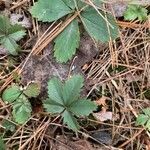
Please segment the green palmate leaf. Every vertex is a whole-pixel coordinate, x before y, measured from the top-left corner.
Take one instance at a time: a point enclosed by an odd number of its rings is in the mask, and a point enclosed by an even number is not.
[[[31,8],[31,12],[32,16],[36,18],[40,21],[47,22],[51,22],[57,20],[62,17],[72,12],[72,10],[65,4],[63,0],[39,0],[39,1],[35,3],[35,5]]]
[[[22,92],[19,87],[20,86],[14,85],[11,86],[4,90],[3,95],[2,93],[2,98],[5,102],[9,102],[10,103],[14,101],[19,97]]]
[[[63,105],[64,104],[63,100],[62,91],[62,85],[61,81],[57,78],[54,78],[48,81],[48,95],[51,100],[59,104]]]
[[[127,20],[134,20],[138,18],[138,20],[142,21],[146,19],[148,15],[147,16],[148,10],[143,7],[139,5],[129,5],[127,9],[124,14],[124,18]]]
[[[2,122],[2,126],[5,127],[5,131],[9,131],[14,132],[15,130],[15,124],[14,124],[11,122],[7,120],[5,120]]]
[[[11,28],[8,29],[9,37],[10,38],[15,40],[16,41],[20,41],[18,40],[22,39],[22,37],[26,34],[25,31],[22,26],[18,25],[12,25]]]
[[[81,89],[83,85],[83,83],[84,81],[82,76],[78,75],[75,75],[73,76],[65,82],[64,86],[63,87],[63,98],[66,105],[69,106],[73,101],[78,99],[80,95]]]
[[[1,136],[0,137],[0,150],[6,150],[6,147],[3,140]]]
[[[0,42],[9,52],[10,54],[15,56],[18,55],[18,52],[20,48],[18,44],[17,45],[16,41],[8,37],[4,37]]]
[[[103,2],[102,0],[93,0],[93,2],[92,0],[93,4],[97,6],[98,7],[102,6]]]
[[[46,99],[48,100],[44,101],[43,105],[47,112],[52,113],[62,113],[63,112],[65,108],[61,105],[55,102],[50,99]]]
[[[139,114],[136,120],[136,125],[141,125],[145,127],[146,129],[150,130],[150,107],[149,107],[147,108],[146,108],[142,110],[143,112],[143,114]]]
[[[18,41],[26,34],[25,31],[21,26],[17,25],[11,25],[8,18],[4,16],[0,16],[0,44],[1,44],[7,49],[9,53],[13,55],[17,55],[18,54],[19,46],[16,42],[17,41]]]
[[[149,118],[147,115],[141,114],[137,117],[136,124],[137,125],[145,125],[145,124]]]
[[[97,108],[95,104],[89,100],[85,99],[79,99],[81,89],[83,85],[83,77],[79,75],[74,75],[63,84],[62,83],[59,79],[55,78],[49,80],[48,85],[48,93],[49,97],[43,104],[47,112],[54,113],[60,113],[60,114],[63,118],[63,122],[71,129],[75,131],[79,128],[79,126],[76,119],[74,115],[79,116],[86,116],[90,114],[91,112]]]
[[[145,114],[146,115],[150,116],[150,107],[148,108],[146,108],[142,110]]]
[[[71,104],[71,107],[70,105],[69,110],[75,114],[75,115],[80,116],[87,116],[95,110],[97,109],[97,105],[93,102],[90,100],[84,99],[80,99],[82,100],[78,100]]]
[[[106,42],[110,40],[110,36],[112,40],[116,38],[117,38],[118,34],[118,27],[113,17],[109,14],[105,15],[102,11],[98,11],[101,13],[99,15],[96,10],[90,7],[89,6],[86,10],[81,13],[81,19],[83,23],[85,28],[91,37],[97,40],[97,41],[100,40],[102,42]],[[111,25],[111,26],[105,21],[108,20],[108,21]],[[103,19],[105,18],[106,20]]]
[[[63,0],[63,1],[66,5],[72,9],[76,8],[75,7],[75,3],[74,0]]]
[[[23,91],[25,95],[29,97],[29,98],[33,97],[37,97],[39,95],[40,91],[40,85],[37,83],[30,83],[24,91]]]
[[[78,0],[76,1],[77,5],[77,6],[79,10],[87,5],[84,1],[80,0]]]
[[[70,112],[66,111],[64,111],[63,115],[62,113],[63,119],[64,124],[67,124],[68,127],[73,130],[76,131],[78,130],[79,126],[76,119]]]
[[[1,35],[5,35],[5,31],[7,31],[11,26],[10,21],[9,23],[9,18],[5,16],[0,15],[0,34],[1,32],[0,36],[1,38]],[[3,33],[4,34],[2,34],[2,33]]]
[[[70,59],[71,59],[74,54],[75,54],[76,50],[79,46],[80,35],[79,30],[78,24],[77,20],[73,20],[75,21],[72,21],[64,31],[59,35],[58,36],[55,40],[54,52],[55,50],[54,56],[56,57],[57,61],[62,62],[66,62]]]
[[[145,126],[150,132],[150,117]]]
[[[12,112],[14,120],[18,123],[21,124],[25,123],[30,117],[31,115],[32,110],[31,105],[27,98],[23,95],[21,95],[13,105],[13,110]]]

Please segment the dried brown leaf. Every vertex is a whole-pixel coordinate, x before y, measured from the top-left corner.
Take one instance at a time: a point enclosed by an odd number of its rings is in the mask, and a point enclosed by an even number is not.
[[[101,111],[97,113],[93,113],[93,115],[98,121],[102,121],[103,123],[103,121],[112,120],[113,119],[113,115],[111,111],[106,111],[106,108],[104,107],[102,107],[102,111]]]
[[[95,101],[97,105],[102,106],[100,105],[104,106],[107,106],[106,102],[107,98],[108,97],[102,96],[101,98]]]

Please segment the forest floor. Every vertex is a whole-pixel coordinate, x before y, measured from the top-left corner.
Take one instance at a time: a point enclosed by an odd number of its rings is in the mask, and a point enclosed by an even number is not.
[[[110,150],[108,149],[119,150],[123,149],[130,150],[150,150],[150,134],[144,127],[135,125],[136,118],[142,110],[144,108],[150,107],[150,29],[150,19],[144,22],[134,21],[125,21],[122,14],[126,6],[124,3],[119,3],[117,8],[112,7],[113,3],[108,6],[116,9],[115,11],[121,14],[116,14],[115,18],[120,30],[118,39],[105,44],[99,43],[95,47],[95,43],[86,32],[82,33],[80,42],[80,46],[75,57],[66,64],[59,64],[53,57],[53,41],[48,40],[53,37],[53,28],[60,29],[59,22],[53,23],[45,23],[39,22],[30,15],[29,9],[33,4],[35,0],[2,0],[0,3],[0,14],[4,14],[10,17],[12,22],[18,22],[24,26],[27,34],[19,43],[22,50],[18,56],[7,55],[6,50],[0,46],[0,96],[9,85],[16,83],[23,87],[27,86],[31,82],[36,81],[40,83],[41,87],[40,95],[36,98],[31,99],[32,109],[32,115],[28,121],[22,125],[19,125],[11,119],[11,105],[7,104],[0,98],[0,134],[8,150],[89,150]],[[76,74],[83,74],[85,81],[83,95],[96,102],[99,106],[99,110],[85,120],[82,117],[80,121],[82,129],[75,133],[62,125],[61,120],[57,119],[51,120],[50,114],[45,113],[42,104],[43,97],[45,97],[47,92],[46,88],[48,79],[55,75],[64,81],[71,73]],[[4,121],[8,121],[6,126],[3,123]],[[77,68],[72,71],[72,66]],[[0,143],[0,150],[2,149]],[[112,10],[114,16],[115,14]]]

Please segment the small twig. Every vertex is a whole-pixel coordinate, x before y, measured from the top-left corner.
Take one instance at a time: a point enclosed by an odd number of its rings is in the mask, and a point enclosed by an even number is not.
[[[132,141],[145,130],[143,129],[142,129],[138,132],[131,138],[119,146],[119,148],[122,148],[123,147]]]
[[[27,2],[30,2],[30,0],[23,0],[23,1],[18,3],[10,8],[9,10],[11,11],[19,7],[20,7]]]

